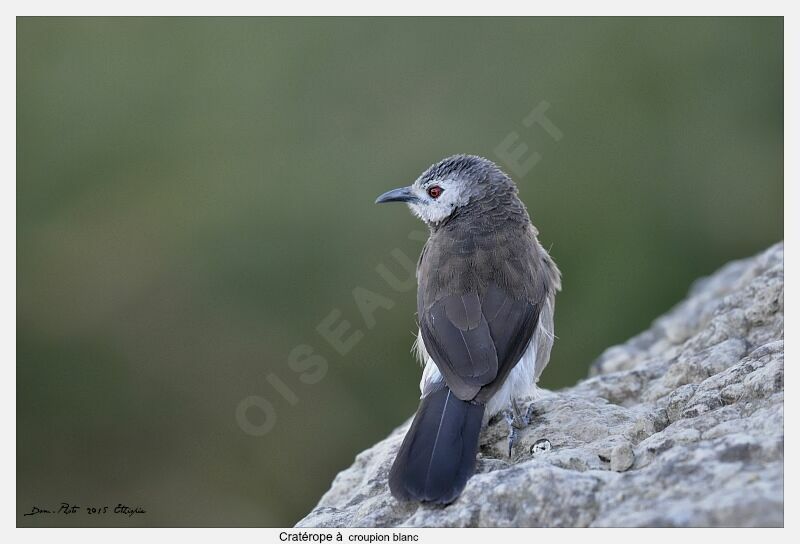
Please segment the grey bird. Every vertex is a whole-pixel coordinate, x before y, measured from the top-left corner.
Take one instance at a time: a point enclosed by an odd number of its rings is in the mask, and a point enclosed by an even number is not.
[[[502,412],[509,424],[509,456],[515,440],[515,428],[529,423],[518,402],[535,396],[537,380],[548,362],[554,338],[553,321],[555,293],[561,289],[560,272],[546,250],[539,243],[536,230],[511,178],[492,162],[479,156],[457,155],[445,159],[428,168],[411,186],[385,192],[375,203],[404,202],[429,228],[430,234],[417,263],[417,311],[420,330],[414,347],[424,369],[420,384],[421,402],[390,471],[389,486],[394,497],[402,501],[419,501],[448,504],[457,498],[474,472],[481,428],[496,414]]]

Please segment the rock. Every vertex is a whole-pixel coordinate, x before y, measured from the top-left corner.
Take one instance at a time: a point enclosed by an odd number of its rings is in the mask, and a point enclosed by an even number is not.
[[[591,367],[591,377],[566,390],[545,392],[531,403],[532,423],[521,431],[511,459],[506,455],[507,424],[501,419],[491,422],[483,432],[477,470],[458,499],[446,507],[396,502],[387,489],[387,475],[409,422],[394,431],[389,437],[357,456],[353,465],[338,475],[315,509],[297,524],[304,527],[385,526],[783,526],[783,350],[783,243],[749,259],[733,262],[692,286],[688,298],[654,322],[651,328],[619,346],[607,349]]]

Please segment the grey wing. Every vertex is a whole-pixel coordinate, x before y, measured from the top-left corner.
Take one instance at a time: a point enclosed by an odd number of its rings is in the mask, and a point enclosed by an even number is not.
[[[427,351],[455,395],[463,400],[476,400],[484,402],[500,387],[508,374],[518,361],[535,333],[540,307],[526,300],[515,299],[492,282],[482,293],[455,294],[443,297],[420,314],[420,331]]]

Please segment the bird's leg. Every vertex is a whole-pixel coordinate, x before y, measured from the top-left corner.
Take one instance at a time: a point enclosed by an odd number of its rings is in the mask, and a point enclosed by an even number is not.
[[[512,454],[513,447],[516,442],[517,436],[517,427],[515,424],[515,417],[511,410],[506,410],[502,413],[508,426],[509,430],[508,439],[508,457],[511,458]]]
[[[509,428],[508,443],[508,456],[510,458],[518,436],[517,430],[525,428],[530,424],[532,415],[534,414],[533,403],[529,404],[523,414],[521,405],[515,399],[511,401],[511,409],[503,411],[502,413]]]

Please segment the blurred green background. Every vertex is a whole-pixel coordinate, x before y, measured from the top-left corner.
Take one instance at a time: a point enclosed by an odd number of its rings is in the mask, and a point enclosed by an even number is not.
[[[20,18],[17,24],[17,519],[19,525],[290,525],[307,512],[354,455],[382,438],[415,411],[419,371],[409,352],[415,329],[415,295],[391,290],[375,269],[381,262],[402,278],[402,270],[390,252],[396,247],[415,261],[422,244],[408,235],[425,229],[402,206],[373,206],[377,194],[412,181],[429,164],[452,153],[477,153],[505,165],[494,149],[512,132],[542,159],[517,183],[542,239],[563,271],[564,292],[557,298],[555,350],[541,383],[547,388],[562,388],[585,376],[590,363],[604,348],[628,339],[683,297],[692,280],[783,238],[783,26],[781,18],[299,19],[188,19]],[[33,506],[56,507],[63,501],[84,506],[126,504],[148,510],[139,517],[21,516]],[[274,409],[274,427],[263,436],[250,436],[237,424],[236,407],[248,396],[259,396]],[[315,329],[335,309],[364,337],[342,357]],[[324,378],[305,380],[289,366],[289,352],[304,344],[328,362]],[[376,310],[374,327],[368,329],[352,297],[359,286],[392,299],[393,308]],[[551,104],[547,115],[565,136],[556,142],[537,125],[526,129],[521,120],[543,100]],[[265,422],[265,414],[252,407],[245,415],[254,426]]]

